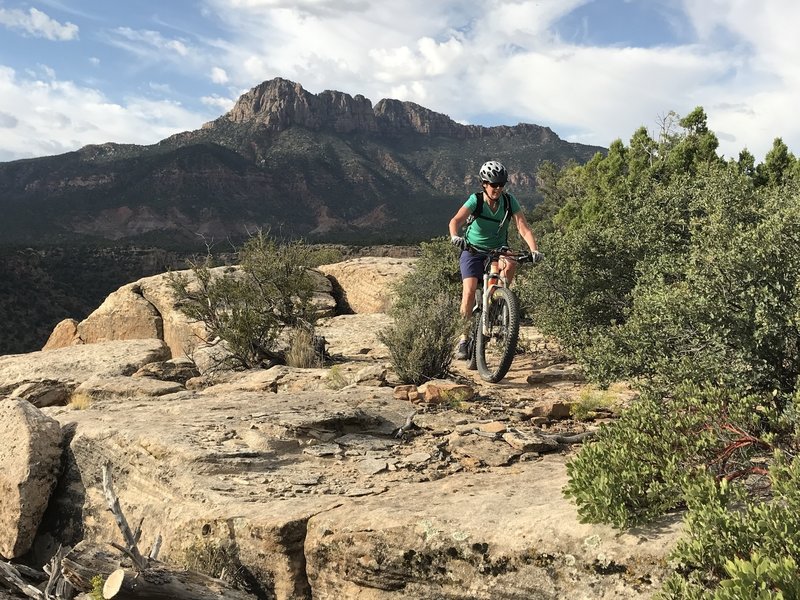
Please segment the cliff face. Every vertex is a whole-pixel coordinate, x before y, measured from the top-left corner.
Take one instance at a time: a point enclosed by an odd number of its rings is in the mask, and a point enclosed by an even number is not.
[[[409,243],[443,233],[449,217],[477,185],[476,171],[482,162],[491,158],[503,161],[512,173],[513,192],[529,206],[538,200],[534,174],[544,159],[561,165],[571,160],[583,162],[604,149],[565,142],[549,129],[531,124],[497,127],[468,126],[413,103],[383,98],[374,107],[369,99],[332,90],[313,95],[294,82],[276,79],[260,84],[242,96],[232,110],[195,131],[180,133],[151,146],[111,144],[93,145],[62,155],[0,164],[0,238],[7,243],[41,244],[109,240],[126,243],[181,246],[196,243],[198,237],[239,239],[260,227],[323,241]]]
[[[326,91],[318,95],[310,94],[298,84],[282,79],[276,79],[260,84],[240,97],[233,109],[221,118],[235,123],[246,124],[259,124],[272,131],[282,131],[294,125],[313,130],[329,129],[339,133],[349,133],[355,131],[374,133],[378,131],[376,119],[370,100],[360,95],[353,96],[335,91]]]

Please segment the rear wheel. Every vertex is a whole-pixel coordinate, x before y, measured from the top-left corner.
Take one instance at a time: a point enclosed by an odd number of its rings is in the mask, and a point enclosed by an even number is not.
[[[478,371],[482,379],[491,383],[498,383],[507,373],[513,360],[517,345],[519,330],[519,307],[517,298],[508,288],[497,288],[494,293],[486,313],[482,315],[483,326],[477,328],[475,351]]]

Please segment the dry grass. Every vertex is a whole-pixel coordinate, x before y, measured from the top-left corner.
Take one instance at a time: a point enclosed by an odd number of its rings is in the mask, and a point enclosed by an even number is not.
[[[318,368],[322,366],[322,360],[316,351],[313,344],[313,332],[305,328],[298,328],[293,330],[293,336],[286,358],[287,365],[299,368]]]
[[[587,420],[592,419],[598,409],[609,409],[613,411],[618,403],[615,394],[607,390],[600,389],[590,385],[584,388],[579,395],[578,402],[572,406],[571,412],[573,417],[579,420]]]
[[[350,384],[350,381],[347,375],[341,367],[337,365],[335,365],[329,369],[326,382],[328,388],[335,390],[340,390]]]
[[[82,392],[74,392],[70,397],[67,407],[74,410],[84,410],[89,408],[92,403],[92,399],[89,395]]]

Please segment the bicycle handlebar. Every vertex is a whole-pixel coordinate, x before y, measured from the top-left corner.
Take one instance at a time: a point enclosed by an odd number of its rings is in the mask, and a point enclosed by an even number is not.
[[[519,263],[536,263],[544,260],[544,256],[541,252],[517,251],[505,246],[499,248],[486,250],[474,246],[465,241],[465,250],[473,254],[478,253],[485,254],[493,260],[495,260],[501,256]]]

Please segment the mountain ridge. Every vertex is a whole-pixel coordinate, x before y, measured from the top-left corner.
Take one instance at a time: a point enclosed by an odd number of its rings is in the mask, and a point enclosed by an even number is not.
[[[545,159],[563,165],[570,161],[583,162],[606,149],[563,141],[548,127],[530,124],[489,127],[462,124],[415,103],[384,98],[374,105],[364,96],[329,90],[314,95],[290,80],[277,78],[261,83],[242,95],[231,110],[193,131],[180,132],[149,146],[110,143],[90,145],[66,154],[0,163],[0,208],[6,217],[0,225],[0,236],[8,243],[109,243],[165,245],[197,245],[198,238],[239,240],[258,228],[268,228],[315,241],[352,242],[415,242],[444,232],[448,218],[478,184],[476,170],[489,157],[506,163],[513,191],[528,207],[537,201],[536,170]]]

